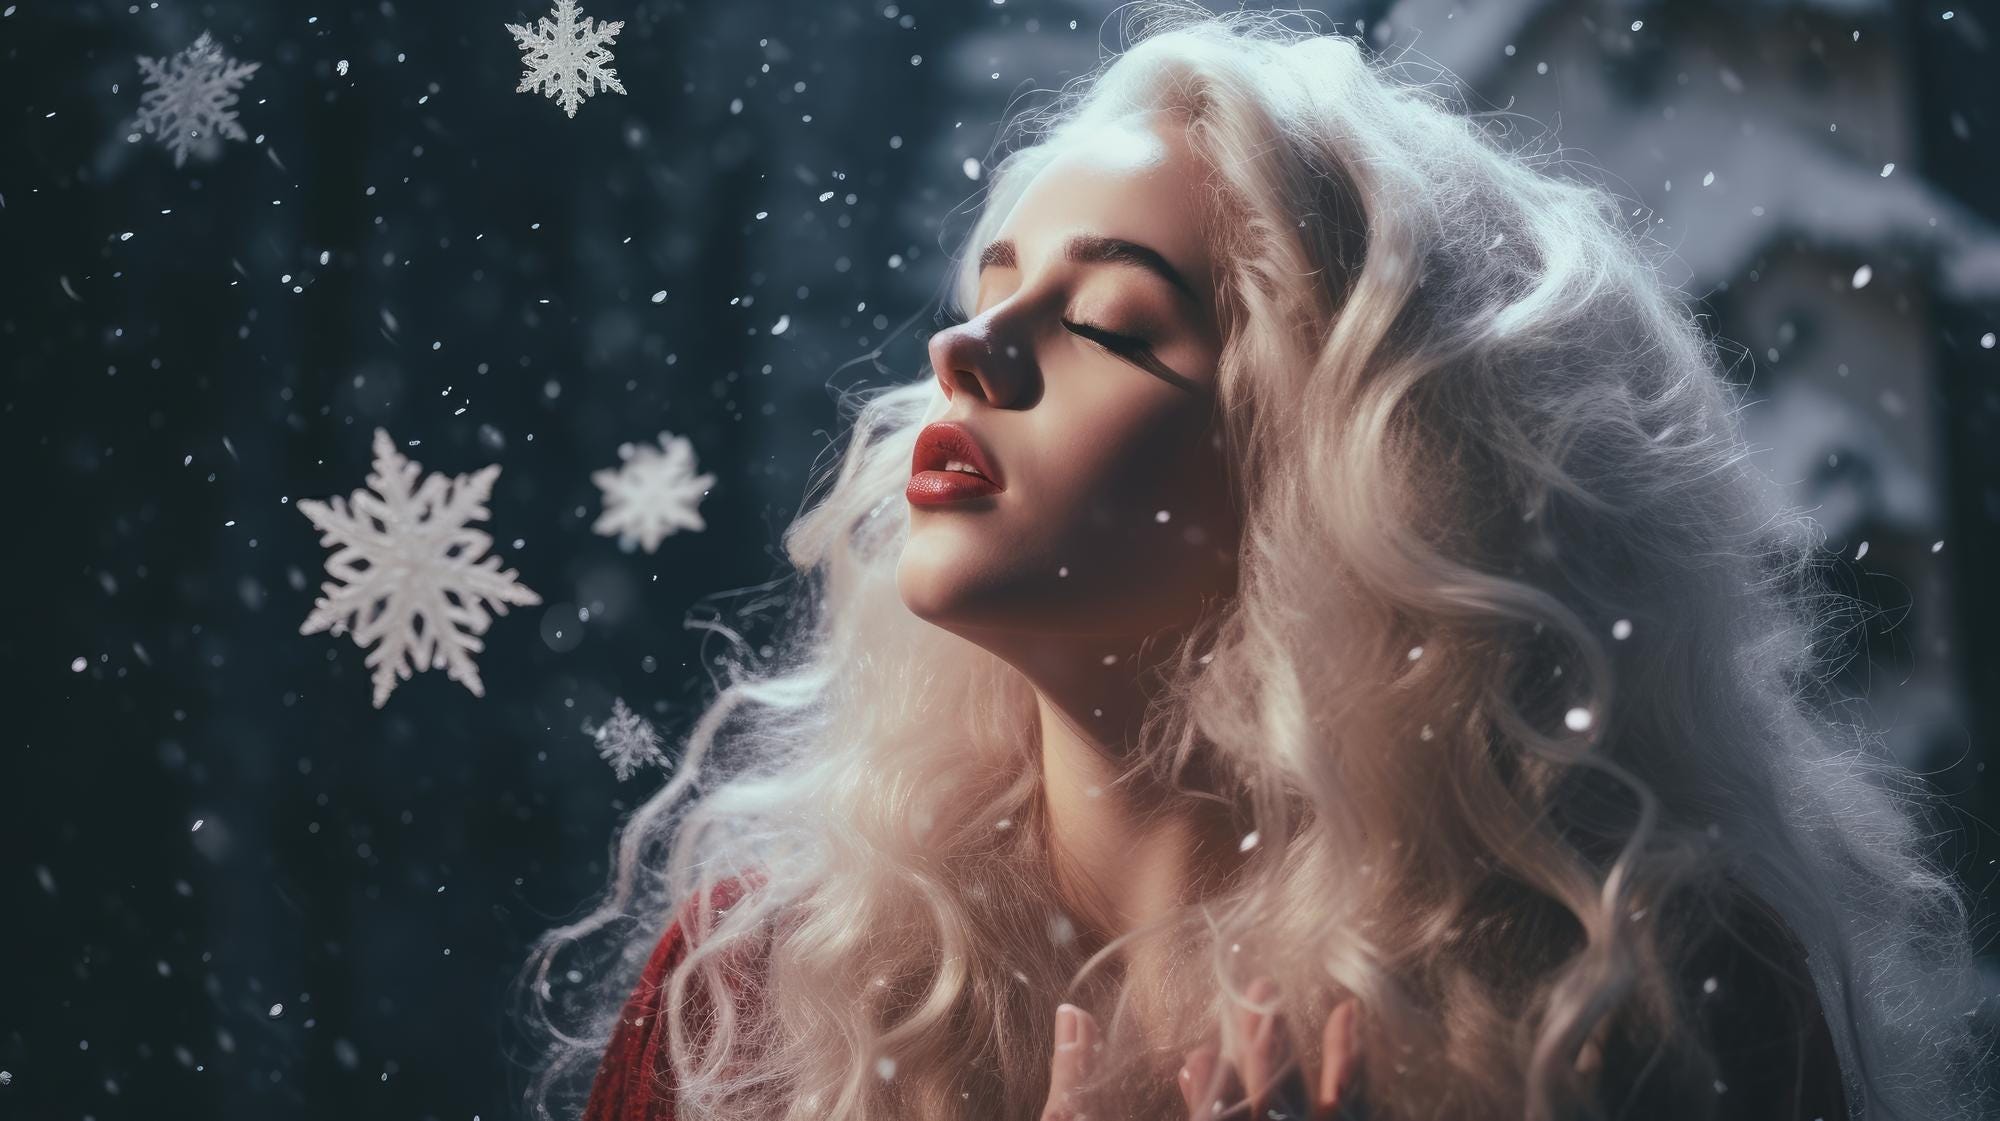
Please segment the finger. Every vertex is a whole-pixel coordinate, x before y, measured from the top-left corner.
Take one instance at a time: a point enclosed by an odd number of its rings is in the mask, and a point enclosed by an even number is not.
[[[1280,1041],[1278,1037],[1280,1027],[1274,1015],[1260,1012],[1253,1008],[1236,1009],[1238,1032],[1242,1053],[1238,1058],[1238,1065],[1250,1102],[1252,1116],[1261,1116],[1263,1100],[1268,1096]],[[1268,978],[1258,977],[1248,988],[1246,996],[1252,1005],[1272,1004],[1276,995],[1276,986]]]
[[[1073,1101],[1073,1090],[1087,1072],[1096,1030],[1094,1020],[1080,1008],[1066,1003],[1058,1006],[1055,1048],[1051,1064],[1050,1086],[1042,1115],[1042,1121],[1070,1121],[1079,1116]]]
[[[1319,1116],[1329,1117],[1339,1104],[1346,1073],[1348,1044],[1351,1027],[1350,1001],[1344,1001],[1335,1007],[1326,1019],[1323,1031],[1320,1070],[1315,1092],[1314,1104]]]
[[[1327,1018],[1323,1032],[1320,1075],[1314,1097],[1314,1119],[1331,1121],[1350,1095],[1357,1076],[1359,1063],[1358,1002],[1351,998],[1337,1005]]]
[[[1197,1101],[1192,1115],[1202,1121],[1238,1121],[1248,1116],[1244,1085],[1237,1063],[1214,1045],[1209,1045],[1209,1053],[1213,1056],[1205,1077],[1196,1080]]]
[[[1218,1050],[1214,1044],[1206,1044],[1188,1053],[1179,1076],[1179,1084],[1187,1107],[1190,1121],[1209,1121],[1214,1112],[1209,1106],[1214,1100],[1208,1091],[1215,1078]]]
[[[1076,1012],[1078,1029],[1074,1067],[1076,1080],[1080,1082],[1091,1073],[1097,1054],[1101,1047],[1099,1028],[1094,1018],[1088,1011],[1078,1008]]]
[[[1574,1068],[1580,1073],[1592,1073],[1602,1068],[1602,1050],[1596,1038],[1592,1037],[1586,1041],[1580,1049]]]
[[[1258,1121],[1308,1121],[1311,1105],[1304,1069],[1296,1054],[1282,1016],[1275,1008],[1266,1014],[1250,1013],[1250,1027],[1243,1079],[1248,1088],[1249,1114]],[[1274,983],[1260,977],[1247,994],[1257,1003],[1275,1003],[1277,988]]]
[[[1070,1048],[1070,1055],[1075,1055],[1069,1065],[1072,1076],[1072,1087],[1090,1075],[1090,1067],[1098,1055],[1098,1019],[1083,1009],[1076,1009],[1076,1047]]]

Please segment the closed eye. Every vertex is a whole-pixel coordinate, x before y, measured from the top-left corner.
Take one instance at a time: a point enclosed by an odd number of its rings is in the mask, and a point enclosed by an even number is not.
[[[1126,361],[1187,392],[1199,396],[1207,396],[1213,392],[1211,387],[1180,374],[1159,360],[1146,340],[1113,332],[1094,325],[1066,319],[1059,319],[1064,328]],[[953,308],[944,308],[939,316],[940,330],[946,330],[968,321]]]
[[[1062,325],[1071,332],[1121,354],[1149,352],[1149,344],[1143,339],[1114,332],[1095,325],[1066,319],[1061,319]],[[944,330],[961,325],[967,321],[967,317],[947,309],[938,314],[939,329]]]
[[[1064,327],[1076,334],[1120,353],[1143,352],[1148,351],[1148,344],[1142,339],[1115,333],[1093,325],[1065,319],[1061,321]]]

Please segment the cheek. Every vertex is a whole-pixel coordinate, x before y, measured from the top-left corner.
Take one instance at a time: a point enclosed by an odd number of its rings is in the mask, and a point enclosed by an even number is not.
[[[1151,546],[1164,536],[1179,536],[1177,526],[1213,521],[1219,507],[1226,508],[1226,480],[1207,414],[1178,400],[1164,405],[1150,401],[1140,405],[1129,403],[1067,418],[1047,444],[1048,454],[1036,464],[1036,480],[1073,534],[1086,535],[1093,532],[1133,538]]]
[[[1173,610],[1196,595],[1228,590],[1234,583],[1233,567],[1238,535],[1224,459],[1216,447],[1208,413],[1174,400],[1168,407],[1128,408],[1069,414],[1046,432],[1019,515],[1037,565],[1069,568],[1062,598],[1081,597],[1098,611],[1139,620]]]

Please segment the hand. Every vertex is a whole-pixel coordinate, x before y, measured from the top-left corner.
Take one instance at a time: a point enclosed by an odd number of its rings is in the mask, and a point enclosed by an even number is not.
[[[1233,1056],[1221,1057],[1219,1044],[1210,1042],[1189,1052],[1178,1082],[1191,1121],[1341,1121],[1362,1116],[1355,1089],[1358,1084],[1359,1002],[1350,998],[1336,1005],[1323,1025],[1323,1065],[1309,1095],[1302,1061],[1294,1056],[1282,1020],[1239,1010],[1239,1035],[1251,1042],[1240,1062]],[[1087,1074],[1098,1043],[1098,1029],[1093,1017],[1079,1008],[1065,1004],[1059,1009],[1050,1090],[1040,1121],[1085,1121],[1070,1099],[1070,1090]],[[1260,977],[1246,994],[1260,1004],[1275,996],[1275,986]]]

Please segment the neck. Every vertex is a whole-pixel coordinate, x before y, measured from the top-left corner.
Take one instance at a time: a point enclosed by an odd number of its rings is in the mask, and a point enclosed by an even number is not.
[[[1240,862],[1237,830],[1226,804],[1165,789],[1156,778],[1137,766],[1140,726],[1160,662],[1173,651],[1173,635],[1144,640],[1040,635],[1032,652],[1009,651],[1008,660],[1024,673],[1036,691],[1044,805],[1047,812],[1049,856],[1058,890],[1085,940],[1100,946],[1201,895],[1203,886]]]

